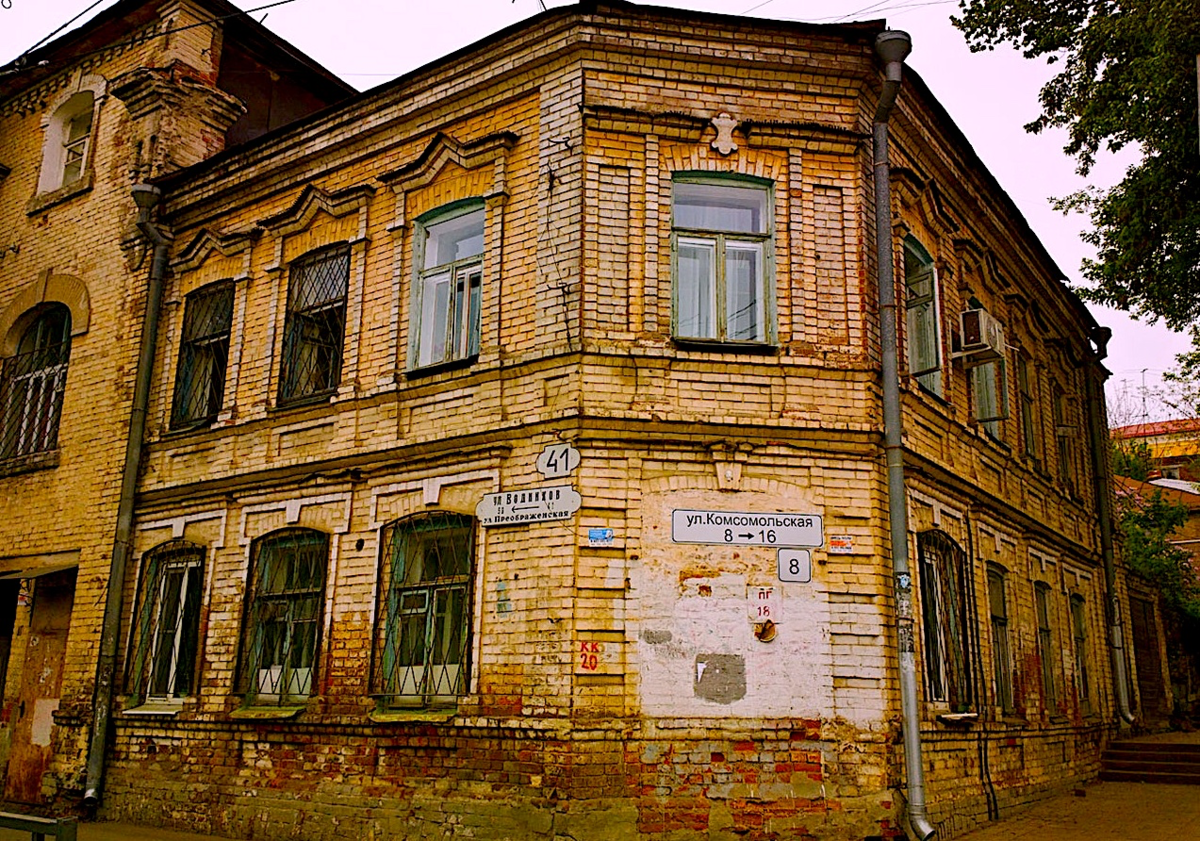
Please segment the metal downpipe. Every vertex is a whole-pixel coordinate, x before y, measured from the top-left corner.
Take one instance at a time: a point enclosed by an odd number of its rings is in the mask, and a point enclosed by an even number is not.
[[[1103,377],[1099,363],[1107,356],[1107,343],[1111,336],[1111,330],[1101,327],[1096,329],[1092,337],[1097,346],[1097,357],[1094,368],[1085,374],[1089,439],[1093,470],[1096,509],[1100,522],[1100,539],[1107,600],[1106,611],[1109,635],[1109,649],[1118,714],[1124,724],[1131,725],[1136,721],[1130,707],[1130,699],[1119,595],[1117,591],[1111,497],[1111,476],[1107,437],[1107,420],[1103,415],[1103,407],[1100,397]]]
[[[936,832],[927,817],[917,695],[912,583],[908,557],[908,531],[902,445],[902,427],[898,367],[897,309],[892,242],[890,175],[888,162],[889,118],[900,87],[903,62],[911,49],[911,37],[902,31],[884,31],[876,37],[876,52],[885,63],[886,74],[873,124],[873,163],[881,341],[884,430],[891,546],[894,582],[904,757],[907,785],[909,827],[920,841],[931,838]]]
[[[92,728],[89,739],[83,802],[90,807],[98,805],[101,797],[109,730],[111,720],[116,658],[127,567],[132,553],[131,537],[136,483],[142,454],[145,425],[156,344],[163,286],[170,242],[150,220],[150,215],[161,195],[157,187],[135,184],[132,194],[139,207],[137,228],[153,244],[153,250],[144,319],[121,485],[121,491],[108,580],[94,695]]]

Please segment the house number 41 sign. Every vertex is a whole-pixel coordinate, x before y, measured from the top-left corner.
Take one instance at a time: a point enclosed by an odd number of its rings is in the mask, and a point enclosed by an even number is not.
[[[563,478],[569,476],[580,464],[581,457],[579,451],[569,443],[555,443],[546,446],[537,459],[536,468],[547,479]]]

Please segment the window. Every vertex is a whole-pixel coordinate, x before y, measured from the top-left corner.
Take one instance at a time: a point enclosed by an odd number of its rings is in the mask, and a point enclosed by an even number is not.
[[[307,254],[291,264],[279,396],[281,404],[330,394],[340,382],[346,302],[350,262],[350,246],[343,244]]]
[[[969,609],[965,585],[966,555],[956,542],[942,531],[929,531],[918,534],[918,552],[920,567],[920,593],[924,631],[926,675],[930,700],[945,701],[955,713],[969,710],[973,701],[967,636]]]
[[[70,311],[63,304],[52,304],[41,311],[23,333],[15,355],[3,360],[3,374],[0,380],[0,406],[3,426],[0,430],[0,458],[11,459],[54,450],[56,446],[70,351],[71,327]]]
[[[1080,713],[1086,715],[1091,713],[1090,683],[1088,669],[1086,618],[1085,601],[1082,596],[1072,595],[1070,600],[1075,662],[1075,673]]]
[[[416,368],[476,357],[479,352],[485,210],[475,202],[468,207],[441,213],[417,227],[417,262],[420,268],[415,286],[418,298],[419,323],[414,331],[416,339]]]
[[[970,369],[974,413],[974,417],[990,438],[1000,441],[1000,420],[1007,417],[1006,382],[1006,372],[1003,360],[997,360],[978,365]]]
[[[987,573],[992,652],[992,658],[995,692],[995,702],[1005,714],[1012,713],[1015,707],[1013,690],[1011,649],[1009,637],[1007,603],[1005,589],[1005,575],[1001,569],[989,566]]]
[[[1034,410],[1035,406],[1033,377],[1028,359],[1022,355],[1017,355],[1018,375],[1018,389],[1019,395],[1022,454],[1032,458],[1036,458],[1036,435],[1034,425]]]
[[[177,369],[171,427],[180,428],[208,423],[215,419],[222,406],[228,357],[234,286],[230,281],[207,285],[186,298],[183,332]]]
[[[1058,463],[1058,475],[1060,481],[1068,491],[1073,493],[1075,488],[1075,429],[1072,424],[1067,397],[1062,391],[1055,388],[1053,400],[1053,416],[1055,427]]]
[[[239,673],[239,689],[251,706],[303,701],[312,691],[320,632],[330,540],[326,534],[306,529],[287,529],[256,540],[252,545]]]
[[[95,96],[92,90],[82,90],[73,95],[54,111],[47,124],[42,166],[38,187],[39,192],[49,192],[84,182],[90,165],[90,160]]]
[[[766,343],[773,340],[767,283],[773,248],[771,188],[765,183],[680,179],[673,182],[674,332],[676,339]]]
[[[1051,624],[1051,593],[1049,585],[1040,582],[1035,584],[1035,607],[1037,623],[1039,657],[1041,661],[1042,685],[1044,707],[1048,710],[1054,710],[1057,706],[1057,697],[1054,677],[1053,656],[1053,642]]]
[[[452,703],[466,691],[474,541],[474,521],[471,517],[441,512],[433,512],[388,525],[383,532],[381,556],[381,580],[387,583],[381,600],[377,632],[375,689],[386,706],[423,706]]]
[[[942,394],[940,324],[936,268],[928,252],[915,239],[908,237],[904,244],[904,272],[905,276],[908,355],[910,373],[922,387],[938,395]]]
[[[129,669],[129,692],[141,699],[163,699],[184,697],[192,693],[194,687],[205,548],[183,541],[173,541],[146,552],[144,559],[143,576],[138,610],[135,616],[134,652]]]

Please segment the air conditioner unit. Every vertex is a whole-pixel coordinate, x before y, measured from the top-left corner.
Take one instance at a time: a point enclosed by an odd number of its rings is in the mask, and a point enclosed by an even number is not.
[[[961,312],[960,319],[961,351],[954,357],[962,360],[967,368],[1003,359],[1005,354],[1005,338],[1004,329],[998,321],[983,309],[972,309]]]

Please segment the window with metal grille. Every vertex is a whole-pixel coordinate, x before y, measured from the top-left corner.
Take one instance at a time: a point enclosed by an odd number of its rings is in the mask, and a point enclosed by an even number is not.
[[[1049,585],[1038,581],[1034,587],[1039,656],[1041,663],[1043,698],[1044,707],[1052,712],[1057,706],[1057,696],[1054,671],[1053,639],[1051,621],[1052,612],[1051,603],[1051,591]]]
[[[1091,713],[1091,701],[1088,656],[1086,606],[1084,598],[1077,594],[1071,596],[1070,602],[1073,636],[1076,680],[1080,713],[1086,715]]]
[[[1005,588],[1005,572],[998,567],[988,566],[987,578],[991,633],[992,661],[996,704],[1005,714],[1013,712],[1015,705],[1014,701],[1012,663],[1008,624],[1007,602]]]
[[[485,210],[481,203],[473,202],[447,211],[437,211],[418,224],[416,262],[420,268],[415,286],[418,303],[414,310],[419,320],[413,333],[416,339],[415,367],[424,367],[475,357],[479,354]]]
[[[138,608],[135,616],[134,645],[128,669],[128,692],[140,699],[164,699],[185,697],[193,691],[194,686],[205,553],[204,547],[180,539],[158,546],[145,554]]]
[[[381,543],[380,579],[383,583],[378,612],[373,689],[385,706],[425,706],[451,704],[466,691],[470,637],[470,617],[475,523],[471,517],[444,512],[431,512],[393,523],[384,528]]]
[[[54,450],[57,446],[57,438],[70,353],[71,335],[71,316],[67,306],[53,303],[38,314],[22,335],[16,354],[3,360],[3,371],[0,380],[0,459],[11,459]]]
[[[329,554],[329,536],[323,533],[307,529],[294,528],[276,532],[258,539],[252,545],[237,687],[245,696],[247,705],[269,705],[301,702],[311,694],[315,675],[323,609],[325,580]]]
[[[340,381],[345,320],[346,299],[350,265],[350,247],[344,243],[309,253],[290,265],[287,311],[282,355],[279,403],[284,404],[326,395],[335,390]]]
[[[769,182],[707,178],[686,174],[676,176],[673,186],[672,221],[674,296],[674,335],[676,339],[763,343],[771,341],[774,333],[768,296],[768,265],[772,255],[772,196]]]
[[[187,296],[185,308],[184,324],[177,369],[172,416],[172,428],[184,428],[206,424],[215,419],[222,406],[228,358],[233,303],[234,285],[229,280],[208,285]]]
[[[920,595],[924,630],[926,677],[930,700],[946,701],[954,713],[970,710],[974,700],[968,647],[969,609],[966,586],[967,565],[965,553],[951,537],[943,532],[935,530],[918,534],[918,551],[920,567]]]
[[[914,238],[908,236],[904,243],[904,263],[907,341],[909,372],[922,387],[938,395],[942,394],[940,307],[938,297],[938,280],[934,261],[925,248]]]

